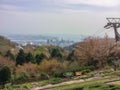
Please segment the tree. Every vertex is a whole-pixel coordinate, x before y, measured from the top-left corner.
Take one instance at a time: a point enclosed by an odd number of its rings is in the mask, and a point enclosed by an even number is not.
[[[54,48],[51,53],[51,57],[53,57],[61,59],[62,57],[61,51],[57,48]]]
[[[111,51],[107,58],[107,61],[110,66],[112,66],[112,68],[116,71],[118,67],[119,69],[120,63],[120,51],[119,46],[117,46],[112,49],[114,50],[111,50]]]
[[[42,53],[39,55],[38,53],[35,58],[36,58],[36,63],[39,64],[42,60],[46,58],[46,56]]]
[[[74,50],[71,52],[70,52],[67,58],[68,61],[74,61],[75,59],[74,54]]]
[[[107,62],[107,58],[109,54],[109,51],[112,44],[113,46],[113,44],[112,40],[106,37],[104,38],[100,38],[91,37],[87,38],[81,42],[77,44],[75,48],[74,47],[74,51],[71,57],[75,57],[73,58],[80,64],[78,65],[89,66],[93,66],[96,68],[94,69],[104,67],[108,64]]]
[[[35,63],[33,54],[30,52],[26,55],[26,60],[27,64],[29,62]]]
[[[10,81],[11,77],[11,71],[9,67],[7,66],[5,66],[1,68],[0,73],[0,83],[4,84],[8,81]]]
[[[16,65],[21,65],[26,62],[26,56],[23,50],[21,49],[20,49],[18,54],[16,58]]]
[[[53,59],[49,59],[51,60],[44,60],[40,63],[39,67],[40,71],[47,74],[51,76],[54,75],[52,76],[56,75],[55,76],[59,74],[60,74],[65,71],[67,66],[66,63],[58,61],[59,60]]]

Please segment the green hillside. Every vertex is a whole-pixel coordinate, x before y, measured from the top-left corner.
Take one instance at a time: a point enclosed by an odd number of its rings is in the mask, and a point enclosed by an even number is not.
[[[7,51],[15,47],[16,43],[11,42],[10,40],[2,36],[0,36],[0,53],[3,54]]]

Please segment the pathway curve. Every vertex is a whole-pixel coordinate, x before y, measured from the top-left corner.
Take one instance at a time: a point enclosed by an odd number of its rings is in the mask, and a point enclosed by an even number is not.
[[[85,80],[81,79],[82,80],[76,80],[68,81],[57,84],[50,84],[43,86],[41,86],[39,87],[40,86],[32,88],[31,90],[45,90],[46,89],[55,87],[65,85],[69,85],[70,84],[83,82],[88,81],[101,79],[101,77],[92,77],[94,78],[90,78]]]

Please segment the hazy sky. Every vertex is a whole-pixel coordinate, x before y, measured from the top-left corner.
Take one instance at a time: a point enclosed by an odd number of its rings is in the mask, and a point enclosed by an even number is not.
[[[16,34],[14,33],[21,34],[67,34],[77,34],[88,35],[92,35],[97,31],[107,30],[102,27],[107,23],[105,22],[107,22],[105,18],[108,17],[120,17],[120,0],[0,0],[0,33],[5,33]]]

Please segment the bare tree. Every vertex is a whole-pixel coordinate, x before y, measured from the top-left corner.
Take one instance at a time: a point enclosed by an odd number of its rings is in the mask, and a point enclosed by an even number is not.
[[[77,60],[77,62],[81,65],[92,65],[99,68],[102,67],[104,67],[107,63],[107,56],[108,56],[110,51],[109,51],[111,46],[113,45],[113,40],[108,38],[107,36],[103,38],[95,37],[89,37],[84,40],[84,41],[79,43],[74,50],[74,56],[75,58],[73,59]]]

